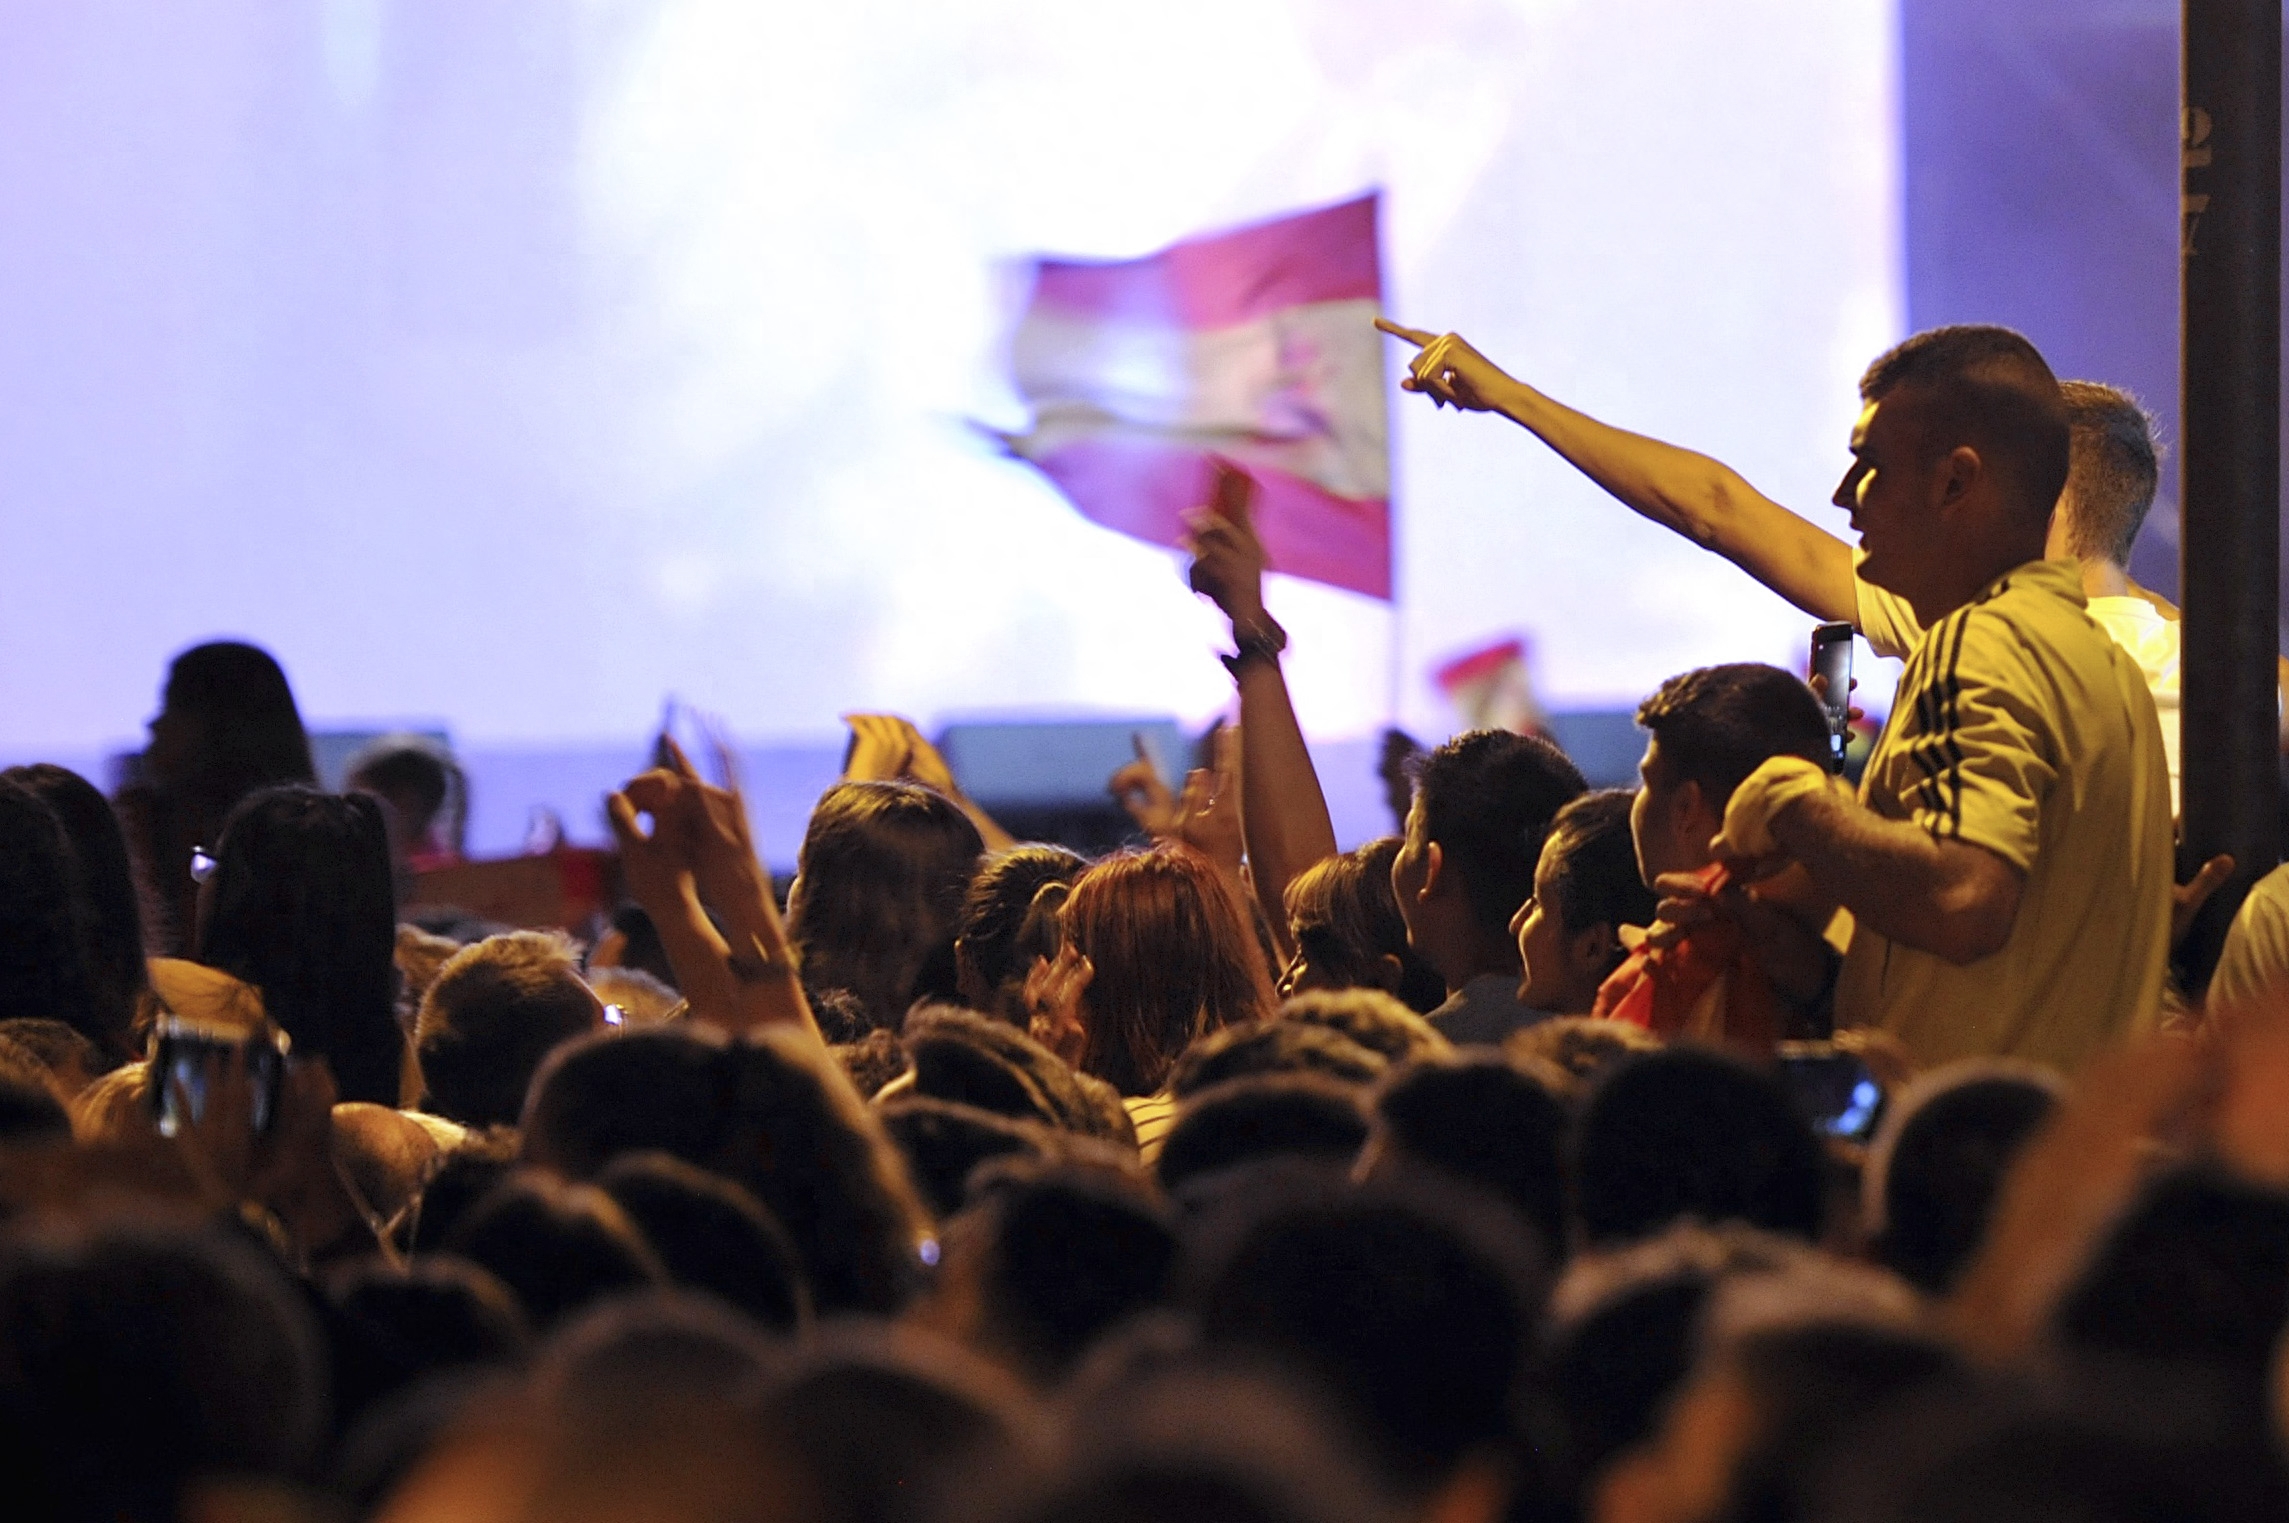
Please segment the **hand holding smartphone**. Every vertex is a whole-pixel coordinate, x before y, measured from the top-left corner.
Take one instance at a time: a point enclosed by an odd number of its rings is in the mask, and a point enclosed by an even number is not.
[[[1850,738],[1850,723],[1854,626],[1838,621],[1819,624],[1812,634],[1811,684],[1827,715],[1832,744],[1831,769],[1841,774]]]

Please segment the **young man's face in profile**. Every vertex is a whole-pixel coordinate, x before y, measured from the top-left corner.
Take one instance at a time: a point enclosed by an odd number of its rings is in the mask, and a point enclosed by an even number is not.
[[[1859,572],[1870,583],[1911,598],[1921,565],[1934,547],[1925,489],[1930,463],[1922,459],[1921,441],[1911,402],[1896,395],[1865,406],[1850,436],[1853,461],[1831,500],[1851,513],[1851,527],[1860,534],[1865,557]]]

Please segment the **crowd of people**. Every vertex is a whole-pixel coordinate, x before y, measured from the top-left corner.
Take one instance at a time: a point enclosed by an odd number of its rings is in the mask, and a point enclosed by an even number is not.
[[[784,894],[763,865],[726,749],[705,769],[673,742],[605,802],[624,903],[575,935],[417,903],[421,868],[454,857],[466,788],[439,746],[393,740],[322,792],[286,674],[255,646],[206,644],[176,658],[139,768],[114,797],[52,765],[0,773],[0,1493],[12,1518],[770,1521],[774,1523],[1862,1523],[2289,1518],[2289,888],[2269,876],[2239,913],[2211,991],[2172,972],[2172,944],[2230,862],[2175,882],[2176,613],[2127,581],[2126,555],[2156,487],[2155,443],[2133,400],[2053,375],[2026,340],[1994,327],[1920,333],[1870,366],[1843,484],[1857,550],[1771,502],[1715,461],[1587,419],[1501,371],[1460,338],[1383,325],[1415,348],[1403,385],[1438,404],[1510,417],[1631,507],[1906,660],[1894,706],[1855,789],[1835,775],[1837,696],[1753,662],[1681,672],[1645,697],[1639,786],[1598,792],[1547,737],[1474,731],[1419,756],[1392,836],[1342,851],[1286,687],[1245,480],[1229,476],[1193,520],[1192,585],[1229,619],[1237,714],[1176,788],[1142,762],[1111,779],[1138,838],[1101,860],[1007,836],[904,719],[858,719],[845,777],[817,802]]]

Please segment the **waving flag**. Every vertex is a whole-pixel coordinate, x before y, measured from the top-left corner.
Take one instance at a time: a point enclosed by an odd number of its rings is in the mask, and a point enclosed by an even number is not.
[[[1182,243],[1142,259],[1117,262],[1042,261],[1011,346],[1014,384],[1033,409],[1031,432],[1004,441],[1056,483],[1083,514],[1101,525],[1162,545],[1181,543],[1183,511],[1207,502],[1215,457],[1232,460],[1258,481],[1255,520],[1273,569],[1387,600],[1391,595],[1387,434],[1382,350],[1370,320],[1381,310],[1375,195]]]

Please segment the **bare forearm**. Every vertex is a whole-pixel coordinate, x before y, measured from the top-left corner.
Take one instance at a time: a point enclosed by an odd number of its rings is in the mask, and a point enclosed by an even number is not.
[[[1299,873],[1338,851],[1332,820],[1278,662],[1252,659],[1242,665],[1238,680],[1241,713],[1243,818],[1253,881],[1283,958],[1293,955],[1283,908],[1285,888]]]
[[[2009,937],[2017,907],[2019,881],[2014,870],[1979,847],[1938,840],[1911,822],[1884,820],[1838,794],[1800,799],[1772,820],[1771,833],[1779,847],[1805,868],[1817,888],[1851,911],[1858,923],[1889,939],[1960,964],[1978,960],[2000,949]]]
[[[1815,617],[1834,620],[1856,619],[1850,548],[1844,542],[1763,496],[1734,470],[1709,456],[1607,425],[1513,379],[1490,396],[1494,409],[1534,434],[1603,489],[1642,516],[1731,561],[1761,583]]]
[[[794,956],[766,874],[755,862],[711,885],[709,900],[724,923],[729,942],[718,936],[702,914],[696,927],[716,950],[731,997],[730,1011],[738,1029],[764,1025],[790,1026],[822,1039],[795,968]]]

